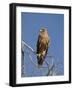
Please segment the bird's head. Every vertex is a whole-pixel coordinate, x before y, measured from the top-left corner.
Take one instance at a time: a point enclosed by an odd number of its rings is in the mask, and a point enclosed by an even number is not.
[[[45,28],[41,28],[40,30],[40,34],[42,34],[42,35],[46,33],[47,33],[47,29]]]

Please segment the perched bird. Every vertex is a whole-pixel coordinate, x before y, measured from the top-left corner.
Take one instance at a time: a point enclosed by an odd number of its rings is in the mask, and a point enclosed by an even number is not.
[[[36,51],[37,55],[38,65],[42,65],[46,57],[48,49],[50,45],[50,38],[46,28],[42,28],[40,31],[40,33],[38,37],[37,46],[37,53]]]

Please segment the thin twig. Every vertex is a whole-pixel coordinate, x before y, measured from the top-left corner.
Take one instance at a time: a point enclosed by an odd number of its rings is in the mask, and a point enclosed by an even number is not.
[[[48,70],[47,76],[51,74],[49,73],[53,70],[54,66],[53,64],[51,67],[51,68],[48,69]]]
[[[35,52],[30,46],[23,41],[22,42],[23,46],[25,47],[25,46],[30,49],[33,53]]]
[[[29,55],[31,61],[37,68],[38,66],[38,65],[32,61],[32,57]]]

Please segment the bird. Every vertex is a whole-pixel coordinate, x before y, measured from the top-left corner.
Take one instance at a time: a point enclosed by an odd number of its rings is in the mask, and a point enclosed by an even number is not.
[[[47,54],[48,50],[48,49],[50,46],[50,41],[51,43],[50,37],[48,33],[47,28],[41,28],[39,33],[36,47],[37,47],[37,52],[36,50],[37,55],[37,59],[38,65],[42,66]]]

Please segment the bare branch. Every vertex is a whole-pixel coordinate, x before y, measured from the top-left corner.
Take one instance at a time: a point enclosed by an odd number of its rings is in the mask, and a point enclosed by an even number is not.
[[[34,50],[28,45],[23,41],[21,43],[23,47],[22,48],[23,52],[25,47],[25,46],[30,49],[34,54],[35,52],[35,50]]]

